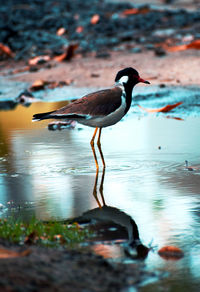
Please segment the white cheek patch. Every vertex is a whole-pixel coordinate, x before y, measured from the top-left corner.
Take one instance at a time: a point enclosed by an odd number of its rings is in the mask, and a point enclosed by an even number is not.
[[[127,76],[123,76],[119,79],[119,83],[124,84],[122,83],[127,83],[129,79],[129,77]]]

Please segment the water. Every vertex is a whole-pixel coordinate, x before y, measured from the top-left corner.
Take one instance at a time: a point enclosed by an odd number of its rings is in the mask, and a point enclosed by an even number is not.
[[[145,261],[147,269],[169,272],[170,276],[163,279],[162,284],[171,287],[172,291],[199,291],[200,283],[200,259],[199,255],[200,241],[200,137],[198,133],[200,126],[200,117],[189,116],[183,120],[169,119],[164,115],[137,115],[132,108],[130,114],[119,123],[102,131],[102,147],[107,165],[104,182],[104,197],[107,205],[120,209],[133,218],[138,226],[141,241],[147,246],[152,245],[160,248],[166,245],[176,245],[184,251],[184,257],[177,261],[167,261],[158,256],[156,252],[151,251]],[[78,125],[74,130],[48,131],[47,127],[48,121],[32,123],[31,118],[34,113],[52,110],[63,105],[63,103],[44,103],[38,102],[27,108],[20,105],[11,111],[0,111],[0,216],[4,217],[12,213],[29,219],[34,213],[37,218],[47,220],[52,218],[63,219],[79,216],[84,212],[93,209],[98,206],[93,194],[96,168],[89,142],[93,133],[93,129]],[[96,252],[111,257],[121,257],[120,248],[107,245],[102,252],[102,246],[96,246]],[[150,284],[140,289],[146,291],[162,291],[162,285]],[[188,171],[185,167],[185,160],[189,160],[189,165],[193,166],[194,171]],[[100,167],[101,162],[98,155]]]

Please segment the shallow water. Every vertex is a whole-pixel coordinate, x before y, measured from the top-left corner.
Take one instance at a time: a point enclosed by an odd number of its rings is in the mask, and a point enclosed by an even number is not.
[[[200,238],[199,230],[200,222],[200,140],[199,134],[200,122],[200,117],[188,117],[184,120],[166,118],[166,115],[138,115],[131,109],[131,113],[115,126],[102,130],[102,147],[107,166],[104,183],[104,197],[107,205],[120,209],[132,217],[138,226],[141,241],[147,246],[152,245],[160,248],[166,245],[174,245],[179,247],[184,251],[185,257],[177,261],[167,261],[159,257],[156,252],[151,251],[145,262],[148,269],[166,271],[172,275],[162,281],[175,289],[169,291],[188,291],[188,286],[197,292],[200,284],[199,256]],[[35,214],[37,218],[48,220],[52,218],[63,219],[79,216],[84,212],[97,207],[97,203],[92,193],[95,180],[95,165],[89,142],[93,133],[93,129],[78,125],[74,130],[48,131],[47,126],[48,122],[32,123],[31,118],[34,113],[48,111],[63,105],[62,103],[35,103],[27,108],[20,105],[11,111],[0,111],[0,212],[1,218],[12,213],[28,218]],[[119,246],[108,245],[94,247],[95,252],[105,256],[119,258],[123,257]],[[188,171],[185,167],[185,160],[189,160],[189,165],[193,165],[193,171]],[[155,291],[154,283],[147,288]]]

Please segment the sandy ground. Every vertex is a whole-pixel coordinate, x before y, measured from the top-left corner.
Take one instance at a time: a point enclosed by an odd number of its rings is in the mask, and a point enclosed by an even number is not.
[[[165,56],[161,57],[156,56],[153,51],[146,51],[138,54],[134,54],[127,51],[110,53],[110,57],[102,59],[91,55],[87,57],[82,57],[78,55],[69,62],[65,62],[59,63],[51,62],[51,68],[48,68],[47,64],[40,65],[41,69],[36,72],[30,72],[20,73],[13,75],[8,74],[13,66],[12,60],[8,65],[2,65],[1,75],[9,76],[9,79],[20,81],[30,82],[31,83],[39,79],[52,81],[73,80],[73,85],[77,87],[84,87],[99,88],[112,86],[116,74],[120,69],[131,66],[138,70],[140,74],[143,78],[149,80],[153,84],[158,85],[162,83],[169,85],[200,85],[200,79],[199,71],[200,61],[200,50],[188,50],[173,53],[169,53]],[[22,63],[17,63],[14,67],[21,68],[27,64]]]

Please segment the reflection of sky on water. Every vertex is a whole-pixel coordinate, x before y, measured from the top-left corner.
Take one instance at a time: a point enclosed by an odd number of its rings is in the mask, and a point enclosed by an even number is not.
[[[200,168],[200,139],[198,133],[200,118],[189,118],[185,121],[180,121],[152,116],[138,119],[129,114],[124,121],[102,131],[102,146],[107,166],[104,184],[104,193],[106,204],[119,208],[134,218],[138,226],[142,240],[147,246],[152,240],[154,245],[162,246],[172,244],[176,245],[183,249],[186,255],[183,259],[172,265],[150,252],[146,261],[147,265],[158,267],[177,273],[177,270],[182,269],[184,274],[187,268],[190,276],[196,279],[200,276],[198,267],[200,263],[198,255],[200,240],[199,230],[200,222],[200,201],[199,197],[200,191],[199,169],[192,172],[185,170],[184,165],[186,159],[192,164]],[[31,123],[30,120],[33,112],[44,111],[45,104],[40,111],[35,104],[28,109],[18,108],[11,112],[1,112],[0,145],[0,203],[6,206],[8,201],[12,201],[15,206],[22,205],[31,206],[38,218],[45,219],[54,217],[61,218],[66,218],[79,215],[85,211],[97,207],[96,202],[92,195],[92,191],[95,177],[95,166],[89,142],[91,138],[93,130],[86,127],[78,127],[73,131],[68,130],[51,132],[45,128],[47,123]],[[22,115],[26,109],[26,116]],[[23,121],[18,120],[23,116]]]

